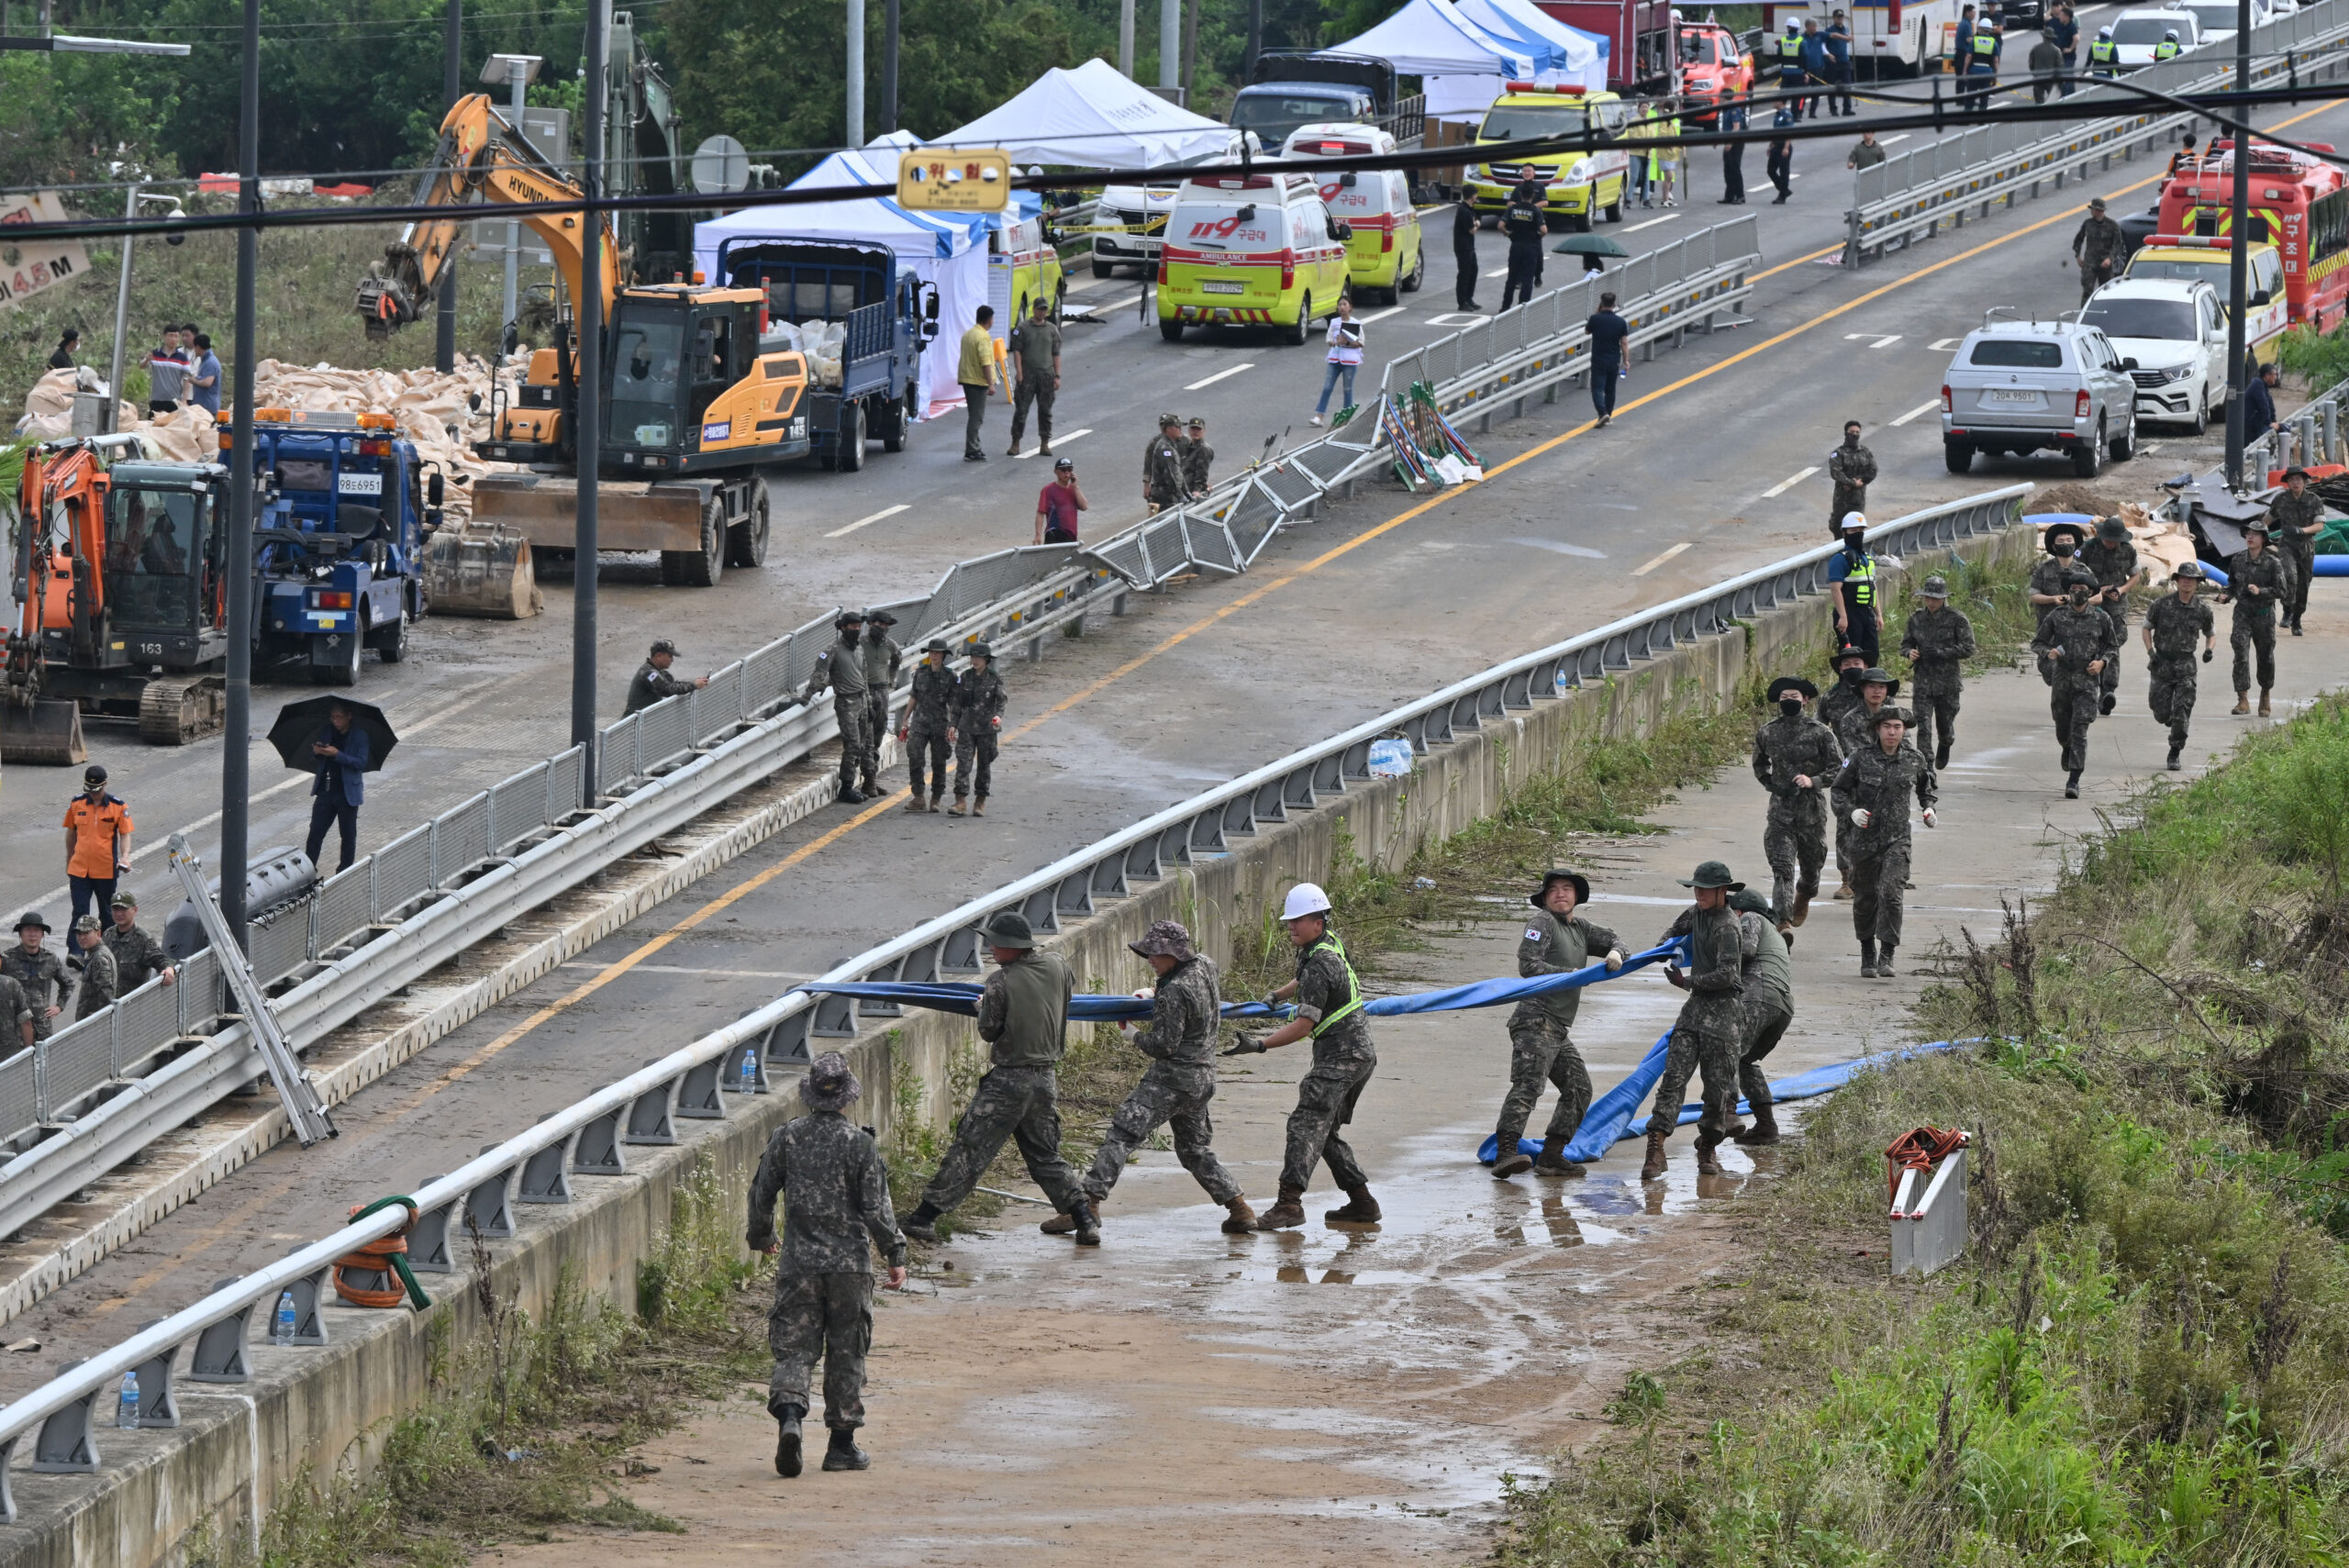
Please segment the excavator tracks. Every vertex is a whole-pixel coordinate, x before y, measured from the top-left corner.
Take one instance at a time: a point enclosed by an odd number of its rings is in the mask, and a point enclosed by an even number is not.
[[[141,695],[139,721],[141,739],[152,744],[180,745],[220,728],[225,720],[225,682],[216,675],[161,676],[148,682]]]

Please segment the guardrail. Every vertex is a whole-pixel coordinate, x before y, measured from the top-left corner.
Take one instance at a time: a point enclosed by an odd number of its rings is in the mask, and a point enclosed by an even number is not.
[[[584,752],[574,747],[463,802],[319,885],[313,896],[252,926],[250,949],[258,980],[274,989],[279,1024],[298,1051],[530,910],[835,739],[831,711],[796,702],[834,633],[823,617],[713,673],[707,687],[658,703],[600,731],[592,806],[583,809]],[[230,1017],[217,964],[199,956],[172,989],[153,981],[106,1010],[0,1064],[0,1137],[30,1143],[0,1169],[0,1235],[12,1234],[148,1145],[252,1081],[263,1070],[248,1026]],[[1343,430],[1230,478],[1206,499],[1163,512],[1095,547],[1029,546],[956,564],[926,595],[891,603],[907,645],[933,637],[1041,651],[1045,636],[1138,585],[1154,587],[1186,571],[1238,574],[1285,524],[1316,510],[1323,495],[1385,463],[1379,447],[1343,439]],[[1478,343],[1498,358],[1468,365],[1437,387],[1443,406],[1485,413],[1575,373],[1586,283],[1558,291],[1397,361],[1421,380]],[[1691,236],[1618,270],[1652,286],[1626,306],[1649,341],[1694,324],[1742,295],[1754,228],[1751,216]]]
[[[1838,547],[1824,545],[1495,666],[1161,812],[833,967],[824,981],[926,981],[980,971],[981,929],[995,913],[1018,909],[1041,934],[1168,871],[1368,779],[1371,742],[1399,735],[1419,753],[1683,644],[1725,632],[1740,621],[1823,589]],[[862,1018],[898,1017],[895,1004],[795,990],[583,1099],[415,1191],[419,1218],[408,1239],[410,1265],[420,1273],[451,1273],[468,1223],[487,1239],[515,1235],[514,1205],[570,1203],[573,1178],[625,1175],[628,1147],[676,1143],[676,1120],[724,1118],[731,1093],[768,1091],[770,1064],[807,1062],[811,1040],[854,1038]],[[138,1372],[142,1426],[177,1426],[170,1387],[184,1348],[189,1379],[229,1385],[251,1381],[249,1345],[254,1309],[294,1292],[297,1348],[328,1342],[320,1306],[332,1261],[400,1228],[407,1216],[395,1207],[298,1249],[273,1266],[219,1284],[203,1298],[0,1409],[0,1523],[17,1517],[6,1476],[18,1444],[36,1432],[30,1468],[46,1473],[95,1473],[102,1463],[93,1403]],[[1869,530],[1879,554],[1903,556],[2004,529],[2032,486],[2026,483],[1927,509]]]
[[[2282,428],[2245,443],[2245,477],[2257,477],[2254,488],[2265,488],[2267,473],[2296,464],[2305,466],[2349,462],[2349,417],[2344,417],[2344,405],[2349,405],[2349,381],[2344,381],[2311,400],[2282,424]]]
[[[2012,122],[1959,128],[1854,173],[1853,204],[1846,213],[1845,265],[1858,267],[1864,256],[1933,236],[1944,225],[1962,227],[1968,215],[1986,216],[1991,205],[2036,195],[2043,183],[2060,190],[2069,177],[2178,136],[2199,117],[2165,108],[2146,109],[2143,99],[2110,86],[2097,85],[2073,96],[2087,123],[2050,135],[2040,123]],[[2253,29],[2251,83],[2336,77],[2349,61],[2338,46],[2349,34],[2349,11],[2336,0],[2322,0]],[[2129,81],[2174,95],[2212,91],[2233,83],[2232,48],[2223,45],[2130,72]],[[1953,104],[1953,128],[1965,113]],[[2110,105],[2109,117],[2087,118]],[[2097,81],[2074,72],[2073,81]]]

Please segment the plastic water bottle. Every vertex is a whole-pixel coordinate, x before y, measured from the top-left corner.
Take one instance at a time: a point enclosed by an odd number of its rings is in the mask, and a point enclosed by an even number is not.
[[[739,1085],[739,1092],[748,1095],[755,1092],[756,1075],[756,1047],[747,1050],[741,1061]]]
[[[291,1346],[295,1337],[296,1312],[290,1289],[282,1292],[274,1315],[272,1335],[273,1343],[283,1346]]]
[[[140,1423],[141,1395],[135,1371],[126,1371],[121,1381],[116,1425],[118,1429],[137,1429]]]

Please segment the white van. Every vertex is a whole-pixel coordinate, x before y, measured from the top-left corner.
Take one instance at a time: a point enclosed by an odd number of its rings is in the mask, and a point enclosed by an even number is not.
[[[1091,250],[1091,269],[1096,278],[1109,278],[1119,265],[1133,266],[1145,272],[1156,269],[1164,219],[1173,207],[1180,182],[1144,184],[1106,184],[1097,204],[1095,223],[1103,226],[1118,226],[1116,231],[1094,233]],[[1262,145],[1254,131],[1234,130],[1218,161],[1241,162],[1244,150],[1248,156],[1262,156]]]
[[[1408,176],[1401,171],[1346,171],[1319,183],[1319,191],[1331,216],[1352,228],[1348,256],[1353,297],[1359,303],[1398,303],[1400,293],[1418,290],[1424,278],[1424,253],[1418,211],[1411,200]],[[1392,133],[1366,124],[1332,122],[1305,126],[1291,134],[1281,152],[1284,160],[1390,155],[1398,148]]]

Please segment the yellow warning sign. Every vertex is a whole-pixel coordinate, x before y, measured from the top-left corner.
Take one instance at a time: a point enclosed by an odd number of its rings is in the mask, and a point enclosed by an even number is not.
[[[1008,153],[1001,150],[945,149],[914,149],[901,155],[896,198],[901,206],[916,210],[971,212],[1001,210],[1008,205],[1012,165]]]

